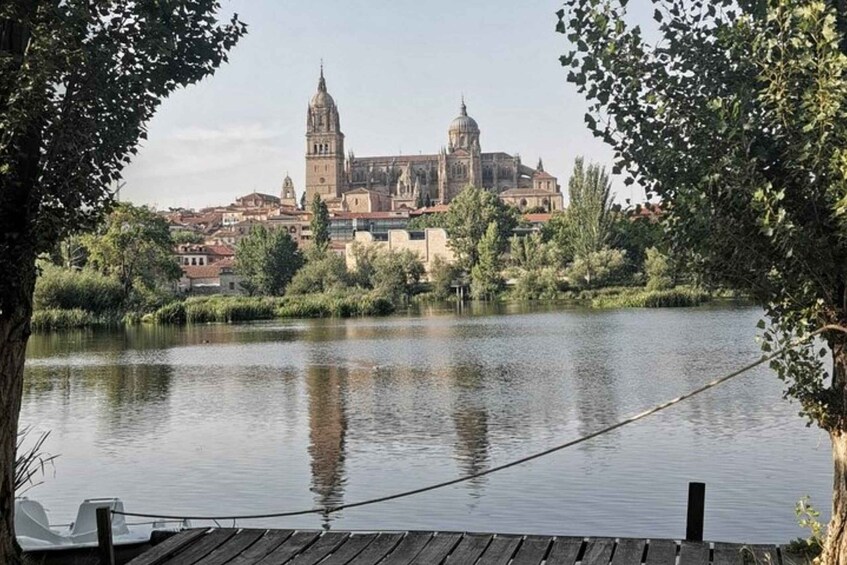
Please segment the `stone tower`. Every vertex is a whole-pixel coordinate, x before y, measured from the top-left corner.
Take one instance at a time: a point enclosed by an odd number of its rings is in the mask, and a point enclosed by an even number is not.
[[[290,176],[286,173],[281,192],[281,199],[280,203],[282,207],[297,208],[297,199],[294,184]]]
[[[339,113],[333,98],[328,94],[322,66],[317,91],[310,101],[307,116],[306,143],[306,193],[307,203],[311,203],[315,194],[320,194],[322,199],[327,200],[338,197],[345,191],[344,178],[344,137],[340,127]]]

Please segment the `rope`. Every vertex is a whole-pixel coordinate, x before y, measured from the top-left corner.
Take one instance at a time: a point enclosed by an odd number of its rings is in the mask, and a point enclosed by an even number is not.
[[[316,514],[328,515],[347,509],[360,507],[408,497],[465,482],[517,466],[585,442],[623,427],[660,412],[685,400],[707,391],[778,357],[801,342],[789,344],[768,355],[729,374],[714,380],[694,390],[623,420],[581,437],[507,463],[485,470],[438,483],[389,495],[341,505],[295,511],[262,514],[218,516],[183,516],[128,512],[112,510],[113,514],[135,517],[180,520],[216,521],[221,520],[247,520],[289,517]],[[808,335],[803,341],[807,340],[823,332],[827,327]]]

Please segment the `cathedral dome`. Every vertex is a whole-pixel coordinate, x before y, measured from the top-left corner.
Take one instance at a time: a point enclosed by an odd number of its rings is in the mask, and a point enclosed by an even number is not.
[[[449,128],[449,133],[479,133],[480,131],[477,122],[467,114],[467,109],[464,101],[462,101],[461,108],[461,115],[452,121]]]

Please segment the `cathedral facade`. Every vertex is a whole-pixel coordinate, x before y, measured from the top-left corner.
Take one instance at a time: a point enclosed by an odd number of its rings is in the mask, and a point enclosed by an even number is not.
[[[544,172],[540,158],[536,169],[523,165],[519,156],[500,152],[487,153],[481,151],[479,125],[468,113],[463,99],[459,114],[448,127],[448,145],[435,154],[358,157],[351,151],[344,156],[344,135],[341,130],[339,112],[334,100],[327,90],[322,68],[317,91],[309,103],[306,132],[306,198],[309,203],[318,193],[332,211],[374,212],[416,208],[423,204],[447,204],[469,185],[484,188],[498,194],[501,200],[525,210],[539,208],[549,212],[563,209],[563,198],[556,177]]]

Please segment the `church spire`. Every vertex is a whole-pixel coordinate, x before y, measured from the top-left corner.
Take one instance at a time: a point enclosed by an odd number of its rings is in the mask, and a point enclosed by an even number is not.
[[[321,59],[320,68],[320,75],[318,89],[319,92],[327,92],[326,82],[324,76],[324,66],[323,59]]]
[[[460,108],[461,116],[467,116],[467,107],[466,107],[464,95],[462,93],[461,100],[461,104]]]

